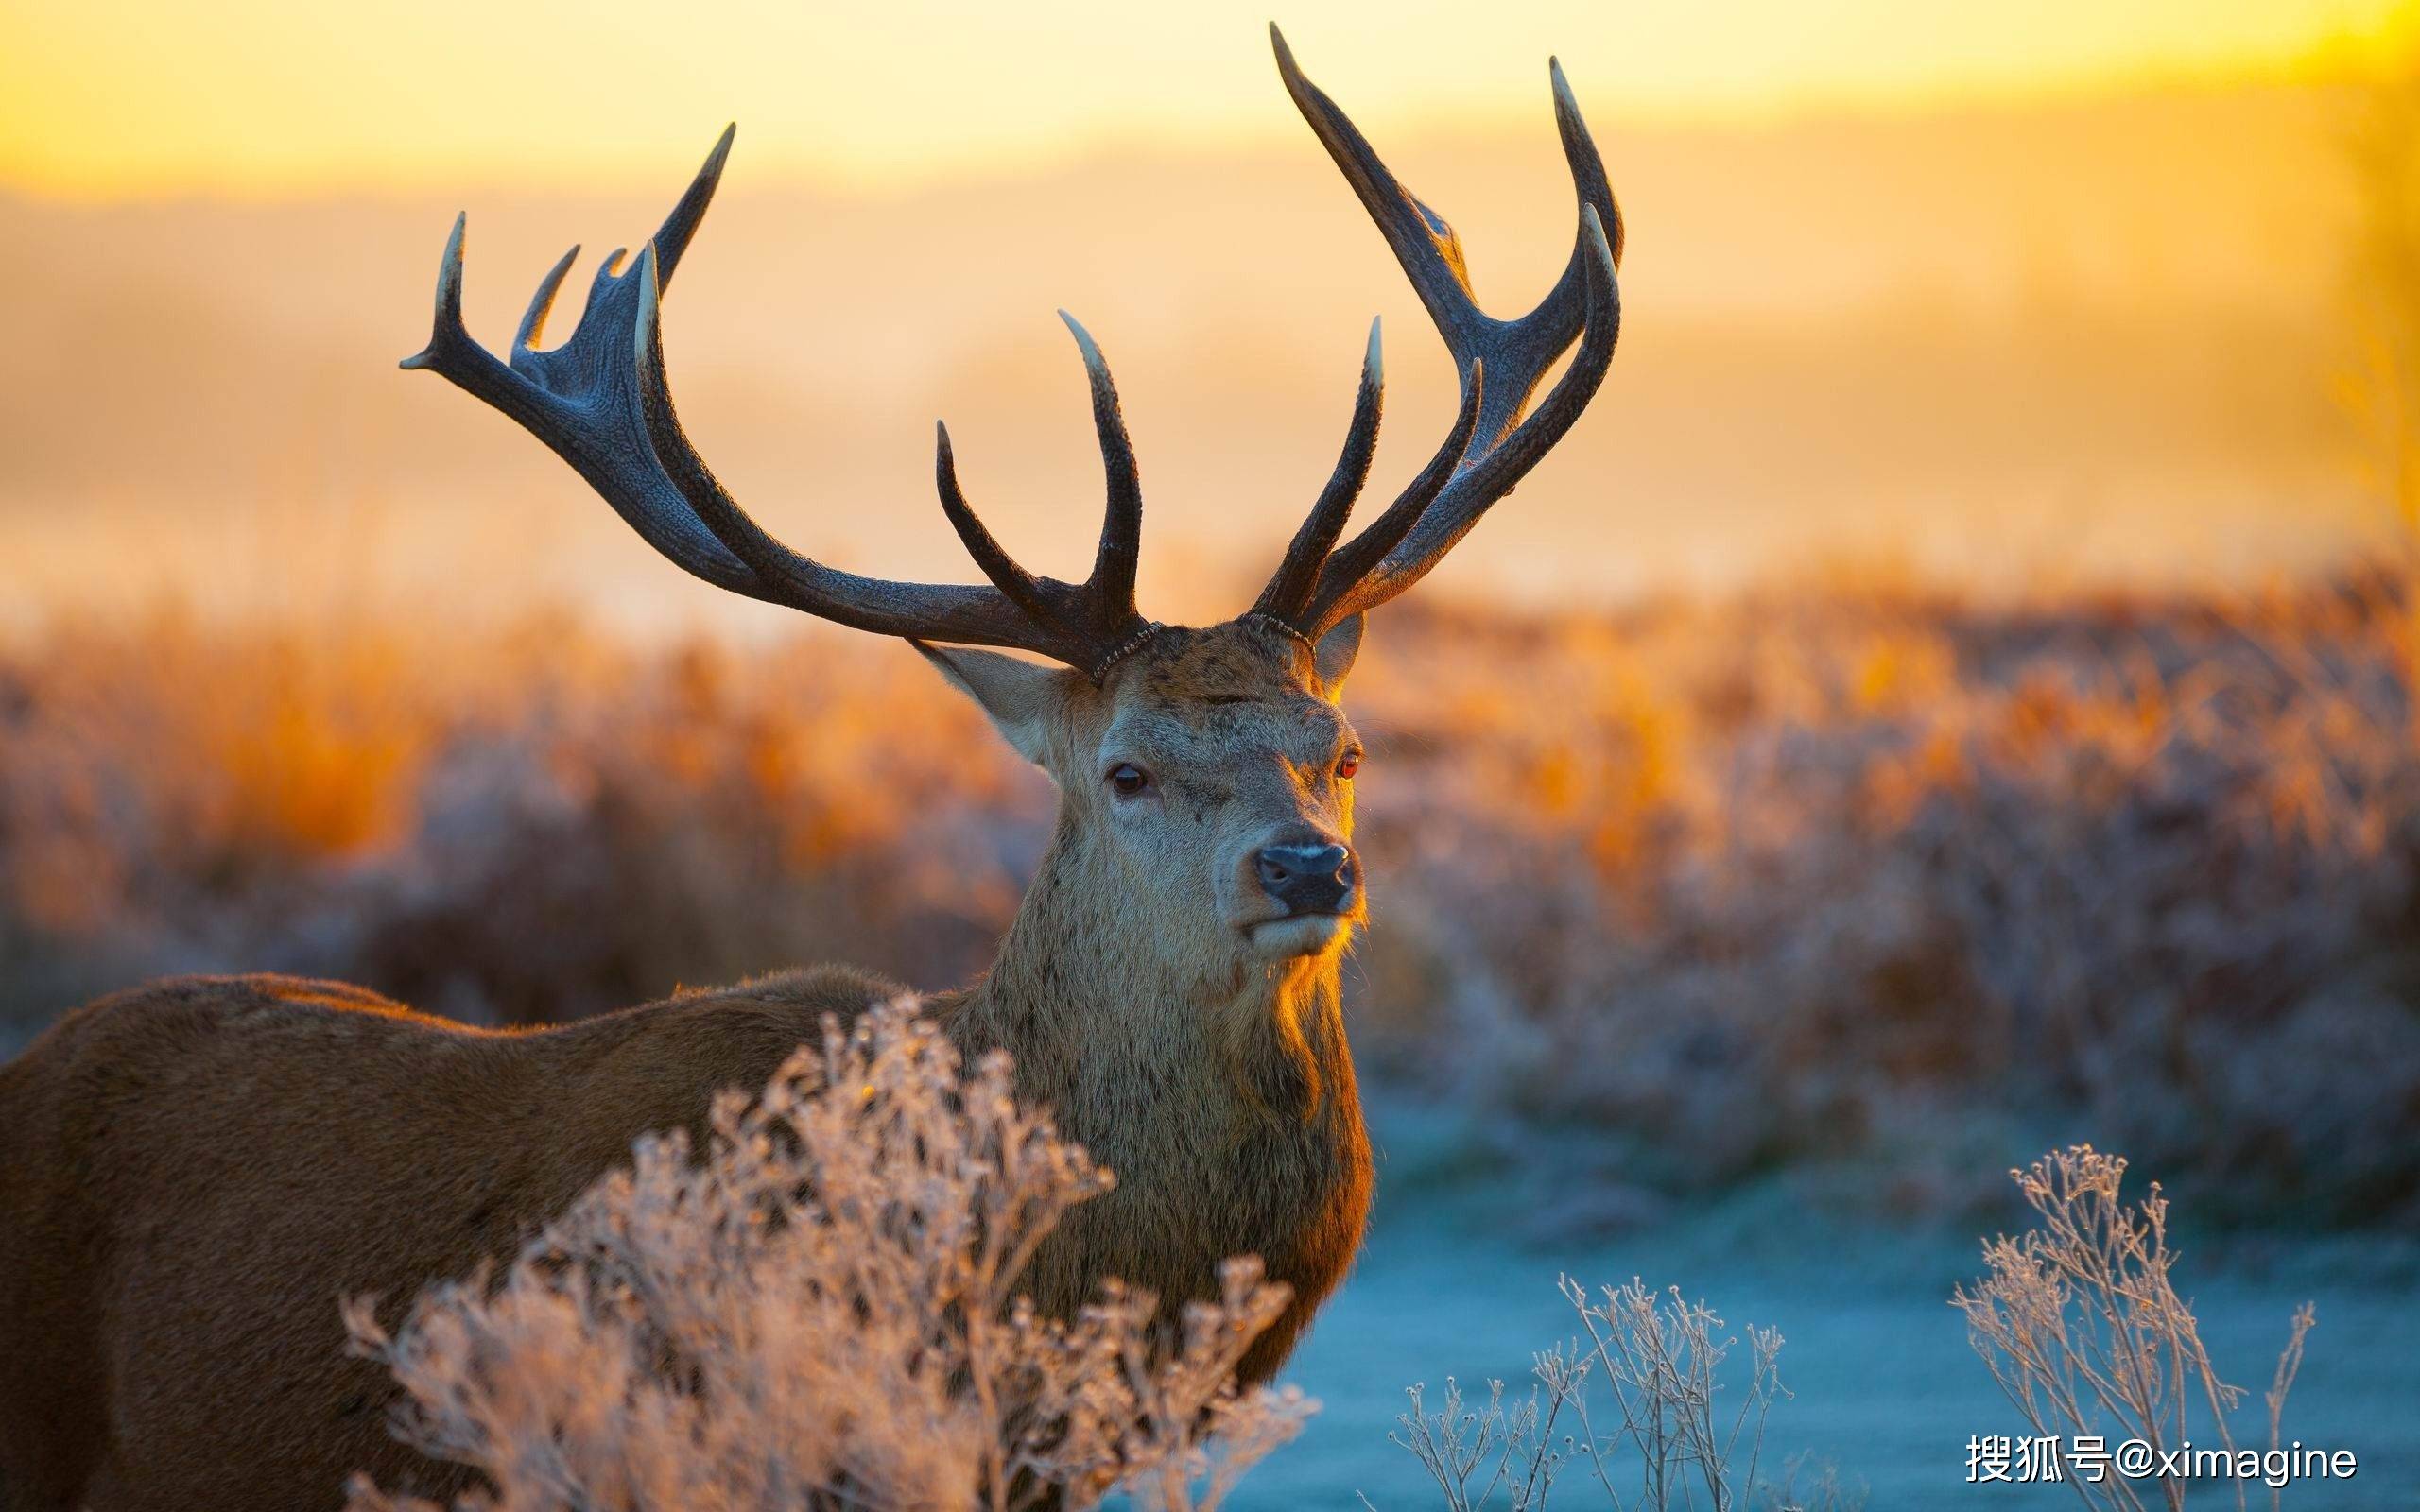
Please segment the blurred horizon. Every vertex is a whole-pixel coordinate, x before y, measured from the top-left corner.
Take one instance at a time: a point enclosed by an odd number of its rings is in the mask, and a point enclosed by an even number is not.
[[[1450,418],[1451,374],[1418,301],[1277,84],[1261,22],[1239,11],[1107,17],[1076,3],[974,19],[719,6],[683,27],[596,9],[322,13],[286,0],[242,0],[201,20],[112,4],[33,13],[0,73],[0,631],[32,631],[59,612],[162,602],[238,617],[440,602],[457,618],[559,606],[623,628],[773,632],[789,618],[689,582],[653,557],[554,458],[463,394],[392,365],[424,340],[436,256],[455,210],[469,211],[467,308],[474,335],[500,350],[538,273],[576,241],[596,255],[648,235],[728,116],[742,129],[715,209],[667,301],[666,346],[685,424],[749,507],[803,551],[864,573],[967,580],[930,489],[931,422],[947,419],[977,507],[1034,566],[1069,573],[1087,551],[1100,490],[1078,363],[1050,312],[1076,312],[1115,364],[1147,481],[1146,593],[1167,618],[1222,618],[1257,579],[1334,461],[1365,322],[1384,320],[1391,404],[1370,500],[1405,482]],[[1587,605],[1732,592],[1776,577],[1877,573],[1985,593],[2083,585],[2176,586],[2309,574],[2383,548],[2394,518],[2342,391],[2370,337],[2350,293],[2363,215],[2350,147],[2373,78],[2411,50],[2416,12],[2383,0],[2060,7],[2022,17],[1891,0],[1604,9],[1546,0],[1476,28],[1446,9],[1332,7],[1285,21],[1303,64],[1461,233],[1484,305],[1526,309],[1568,255],[1571,195],[1537,64],[1559,51],[1606,156],[1630,225],[1621,349],[1595,410],[1424,592]]]
[[[2077,583],[2172,584],[2310,572],[2380,547],[2393,522],[2336,388],[2360,353],[2345,289],[2359,211],[2346,148],[2361,94],[2341,79],[2178,85],[1899,115],[1857,112],[1643,129],[1609,124],[1582,78],[1631,229],[1621,351],[1592,415],[1423,592],[1592,603],[1714,592],[1851,566],[1996,590]],[[1051,310],[1078,313],[1115,364],[1147,480],[1146,592],[1166,617],[1220,617],[1273,554],[1334,461],[1365,322],[1384,318],[1391,404],[1370,499],[1383,501],[1425,457],[1451,412],[1443,352],[1377,234],[1270,77],[1266,104],[1291,138],[1171,150],[1152,145],[875,194],[787,183],[748,129],[667,307],[667,349],[684,421],[740,497],[800,549],[859,571],[964,580],[970,574],[932,499],[931,421],[950,421],[970,495],[1006,540],[1040,570],[1074,571],[1100,498],[1079,365]],[[475,335],[500,350],[537,275],[573,241],[596,254],[648,235],[713,139],[710,122],[680,140],[684,160],[637,191],[508,189],[80,203],[0,192],[0,301],[17,338],[0,357],[0,628],[30,629],[58,610],[171,599],[216,614],[441,597],[451,614],[565,605],[624,627],[779,629],[786,618],[691,582],[653,557],[560,462],[465,395],[392,364],[424,341],[437,255],[455,208],[470,211],[466,307]],[[1516,124],[1372,133],[1399,174],[1461,230],[1484,304],[1525,309],[1568,255],[1571,193],[1543,97]],[[1312,75],[1357,112],[1363,101],[1305,48]]]
[[[863,12],[727,0],[666,26],[652,7],[556,1],[504,8],[435,0],[403,15],[380,6],[332,10],[299,0],[238,0],[189,13],[129,0],[16,8],[11,48],[0,57],[0,187],[78,202],[192,196],[271,198],[544,183],[592,192],[640,187],[681,166],[726,118],[755,133],[759,182],[850,193],[893,193],[1124,153],[1264,147],[1292,140],[1293,122],[1273,84],[1262,10],[1231,5],[1143,12],[1083,0],[976,11],[926,0]],[[2413,27],[2404,0],[2049,0],[2018,12],[1897,0],[1641,1],[1619,9],[1552,0],[1495,11],[1478,27],[1459,8],[1342,0],[1277,16],[1310,73],[1380,136],[1495,129],[1527,121],[1545,105],[1542,62],[1558,54],[1599,129],[1770,125],[1804,116],[1906,115],[2172,88],[2338,80],[2394,61]]]

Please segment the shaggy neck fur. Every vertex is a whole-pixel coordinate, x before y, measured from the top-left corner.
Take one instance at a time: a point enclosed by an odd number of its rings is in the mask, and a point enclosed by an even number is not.
[[[1004,1047],[1018,1057],[1024,1083],[1066,1116],[1076,1109],[1111,1114],[1139,1112],[1174,1095],[1201,1101],[1205,1115],[1241,1131],[1264,1123],[1302,1124],[1340,1090],[1350,1095],[1351,1077],[1340,1016],[1340,954],[1334,952],[1275,963],[1253,962],[1233,952],[1188,949],[1190,941],[1121,905],[1124,880],[1063,811],[1056,835],[987,976],[969,990],[957,1014],[961,1040],[970,1048]],[[1096,1155],[1149,1128],[1098,1129]]]
[[[1187,1297],[1215,1296],[1217,1264],[1233,1254],[1253,1253],[1295,1291],[1295,1304],[1247,1362],[1248,1373],[1272,1371],[1357,1250],[1370,1198],[1369,1152],[1340,1013],[1339,952],[1265,964],[1232,951],[1209,952],[1123,909],[1118,868],[1063,810],[1057,833],[990,973],[956,1003],[948,1018],[967,1052],[1005,1048],[1015,1057],[1021,1091],[1055,1109],[1061,1129],[1120,1177],[1115,1191],[1075,1211],[1034,1264],[1033,1295],[1055,1311],[1081,1304],[1098,1277],[1115,1275],[1175,1303]]]

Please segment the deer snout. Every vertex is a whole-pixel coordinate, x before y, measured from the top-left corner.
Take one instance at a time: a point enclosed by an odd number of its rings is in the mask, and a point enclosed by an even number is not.
[[[1357,884],[1357,860],[1347,846],[1322,838],[1306,842],[1273,844],[1261,848],[1254,855],[1254,869],[1264,891],[1292,915],[1342,913],[1350,904]]]

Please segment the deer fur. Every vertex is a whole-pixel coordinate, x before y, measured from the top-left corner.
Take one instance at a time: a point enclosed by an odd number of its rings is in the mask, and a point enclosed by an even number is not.
[[[717,1091],[759,1088],[828,1013],[848,1017],[905,989],[847,968],[817,968],[698,992],[571,1025],[528,1031],[475,1029],[417,1013],[356,987],[268,976],[166,980],[78,1008],[0,1071],[0,1508],[332,1508],[353,1472],[435,1495],[461,1489],[465,1472],[422,1459],[387,1434],[393,1385],[376,1366],[344,1356],[338,1298],[376,1293],[396,1312],[423,1286],[506,1257],[652,1129],[702,1129]],[[1062,789],[1056,833],[989,974],[925,1005],[963,1052],[1010,1051],[1023,1094],[1056,1108],[1062,1128],[1119,1175],[1115,1191],[1075,1210],[1026,1276],[1038,1304],[1064,1314],[1114,1275],[1176,1300],[1216,1295],[1216,1263],[1249,1251],[1293,1289],[1291,1307],[1244,1363],[1253,1381],[1273,1374],[1356,1254],[1369,1204],[1370,1160],[1339,1002],[1339,959],[1357,918],[1252,920],[1247,858],[1268,834],[1295,825],[1348,839],[1352,786],[1334,773],[1354,734],[1333,700],[1360,637],[1357,618],[1309,649],[1249,618],[1207,630],[1164,630],[1097,689],[1084,676],[985,652],[925,651]],[[1158,796],[1137,807],[1101,782],[1108,765],[1149,762]]]

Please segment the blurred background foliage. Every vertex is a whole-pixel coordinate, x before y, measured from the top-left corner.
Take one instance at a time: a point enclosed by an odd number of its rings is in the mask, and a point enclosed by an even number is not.
[[[1376,919],[1350,971],[1357,1044],[1379,1083],[1512,1120],[1608,1134],[1624,1192],[1694,1193],[1787,1169],[1833,1174],[1874,1216],[1960,1213],[2001,1197],[1992,1147],[2074,1128],[2127,1148],[2221,1215],[2409,1225],[2420,1220],[2419,765],[2408,735],[2404,578],[2378,568],[2276,593],[2078,596],[1995,607],[1876,579],[1586,615],[1403,607],[1389,612],[1352,693],[1372,753],[1363,814]],[[1048,793],[939,681],[821,629],[749,648],[707,638],[633,647],[551,617],[471,636],[380,618],[232,628],[164,615],[61,625],[0,666],[0,1016],[18,1039],[76,1000],[162,971],[273,969],[343,977],[474,1022],[558,1022],[791,962],[843,956],[935,988],[980,970],[1047,832]]]

